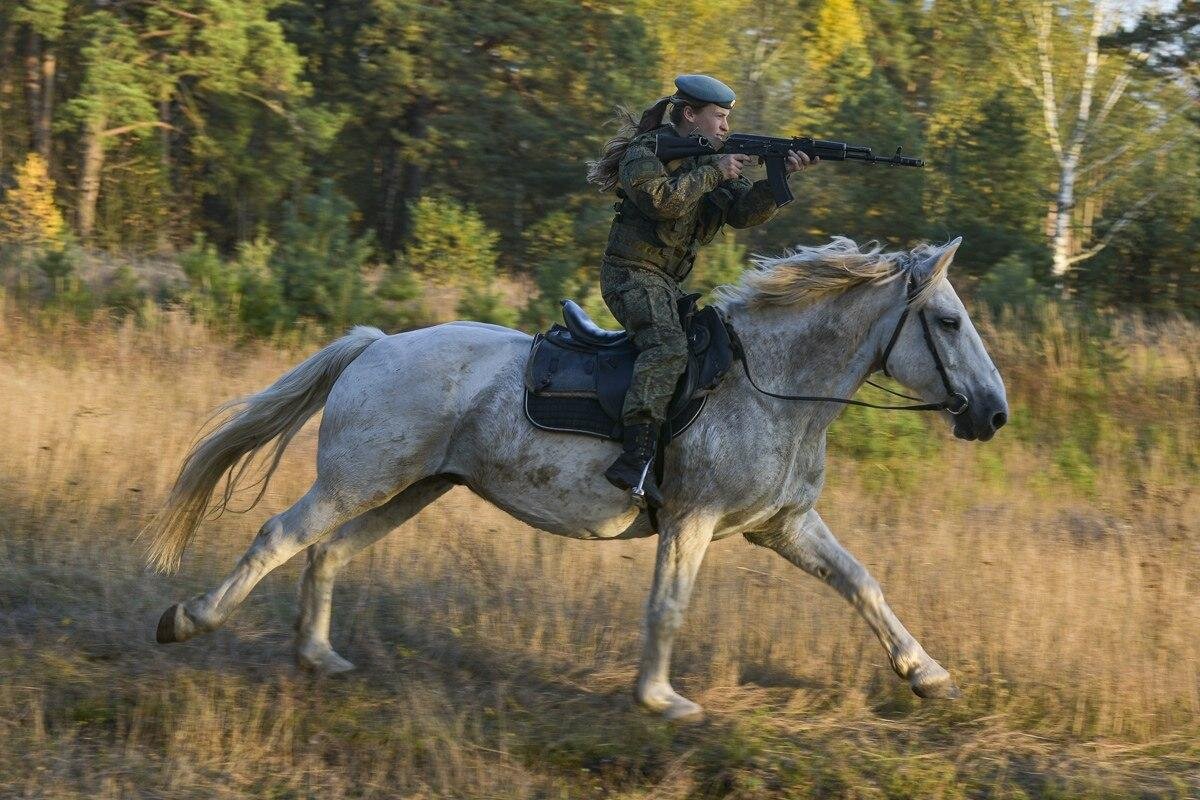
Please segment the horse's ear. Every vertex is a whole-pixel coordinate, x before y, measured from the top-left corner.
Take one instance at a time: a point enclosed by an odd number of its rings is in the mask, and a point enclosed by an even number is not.
[[[922,283],[938,280],[945,277],[954,256],[962,241],[962,237],[958,236],[944,246],[932,251],[917,267],[918,277]]]

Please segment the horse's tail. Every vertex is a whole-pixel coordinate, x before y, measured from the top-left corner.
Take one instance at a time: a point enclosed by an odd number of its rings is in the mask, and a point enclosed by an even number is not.
[[[387,335],[373,327],[357,326],[347,335],[326,347],[285,374],[269,387],[255,394],[225,403],[214,412],[214,417],[232,409],[239,409],[193,446],[185,458],[180,472],[164,506],[145,530],[152,538],[147,554],[147,561],[161,571],[172,572],[178,568],[181,556],[209,509],[210,498],[222,476],[228,475],[221,500],[212,510],[218,512],[226,508],[238,483],[257,452],[276,439],[268,469],[260,481],[262,487],[250,507],[259,502],[290,441],[310,417],[323,407],[337,378],[368,346]]]

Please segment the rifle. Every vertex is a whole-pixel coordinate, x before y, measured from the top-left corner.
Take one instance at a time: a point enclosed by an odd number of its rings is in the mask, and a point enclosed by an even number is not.
[[[770,186],[777,206],[785,205],[794,199],[786,180],[784,164],[789,150],[831,161],[857,160],[873,164],[883,163],[895,166],[924,167],[924,160],[902,156],[900,147],[890,156],[878,156],[868,147],[852,145],[843,142],[813,139],[808,137],[780,138],[749,134],[732,134],[723,143],[700,136],[679,137],[662,134],[656,137],[656,155],[663,161],[693,156],[713,154],[741,154],[759,157],[761,163],[765,162]]]

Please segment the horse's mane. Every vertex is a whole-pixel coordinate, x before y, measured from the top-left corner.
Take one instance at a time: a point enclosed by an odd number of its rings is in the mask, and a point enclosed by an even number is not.
[[[829,243],[817,246],[798,246],[777,257],[754,255],[737,284],[718,287],[714,296],[719,303],[739,302],[749,306],[804,306],[864,284],[882,284],[905,277],[912,265],[941,249],[937,245],[922,244],[910,252],[884,252],[881,244],[872,240],[861,247],[848,237],[836,236]],[[920,304],[928,300],[949,264],[947,260],[939,266],[938,274],[930,274],[910,302]]]

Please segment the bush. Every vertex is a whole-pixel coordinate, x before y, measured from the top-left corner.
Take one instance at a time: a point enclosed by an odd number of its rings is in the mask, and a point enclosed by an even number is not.
[[[516,325],[519,315],[517,310],[506,303],[503,297],[491,287],[483,284],[471,284],[466,287],[463,294],[456,307],[456,311],[462,318],[512,327]]]
[[[213,244],[206,241],[202,234],[197,234],[192,245],[178,255],[179,264],[189,283],[189,290],[185,299],[189,308],[193,314],[207,323],[220,326],[238,319],[239,290],[237,277],[232,266],[222,260]]]
[[[34,252],[62,249],[65,225],[63,218],[54,201],[55,183],[49,176],[46,162],[36,153],[31,152],[17,169],[15,179],[17,184],[5,193],[0,206],[0,244],[11,246]]]
[[[746,265],[746,248],[738,243],[735,235],[727,232],[724,237],[699,253],[688,282],[691,290],[703,292],[705,301],[710,300],[712,292],[717,286],[736,283]]]
[[[147,297],[146,292],[142,289],[132,268],[127,265],[121,265],[113,274],[101,295],[101,305],[112,310],[118,318],[122,318],[130,314],[138,315]]]
[[[270,268],[279,283],[283,303],[287,306],[289,317],[313,319],[323,324],[327,330],[340,330],[370,315],[370,304],[363,271],[373,249],[371,235],[353,236],[351,228],[353,204],[334,191],[333,182],[327,179],[322,181],[317,192],[287,206],[278,244],[270,256]]]
[[[425,286],[419,275],[398,260],[386,271],[375,292],[377,321],[382,327],[389,329],[410,329],[431,323],[430,314],[424,302]]]
[[[583,269],[581,255],[575,239],[573,218],[564,211],[556,211],[539,220],[524,233],[525,264],[532,273],[538,291],[529,301],[521,315],[521,321],[526,327],[541,329],[560,318],[560,301],[568,298],[583,302],[593,283]]]
[[[262,231],[254,240],[239,243],[237,250],[236,268],[240,301],[238,308],[240,321],[244,329],[256,335],[267,335],[277,332],[281,326],[293,320],[283,301],[282,288],[270,265],[276,246]]]
[[[402,254],[405,265],[427,279],[446,284],[460,285],[489,280],[493,277],[497,261],[496,245],[500,236],[488,228],[480,215],[471,208],[464,206],[449,198],[424,197],[411,205],[412,235]]]
[[[977,290],[977,295],[994,313],[998,313],[1006,307],[1025,313],[1034,312],[1044,304],[1048,298],[1047,290],[1036,281],[1030,264],[1018,255],[1010,254],[996,264],[982,279]]]

